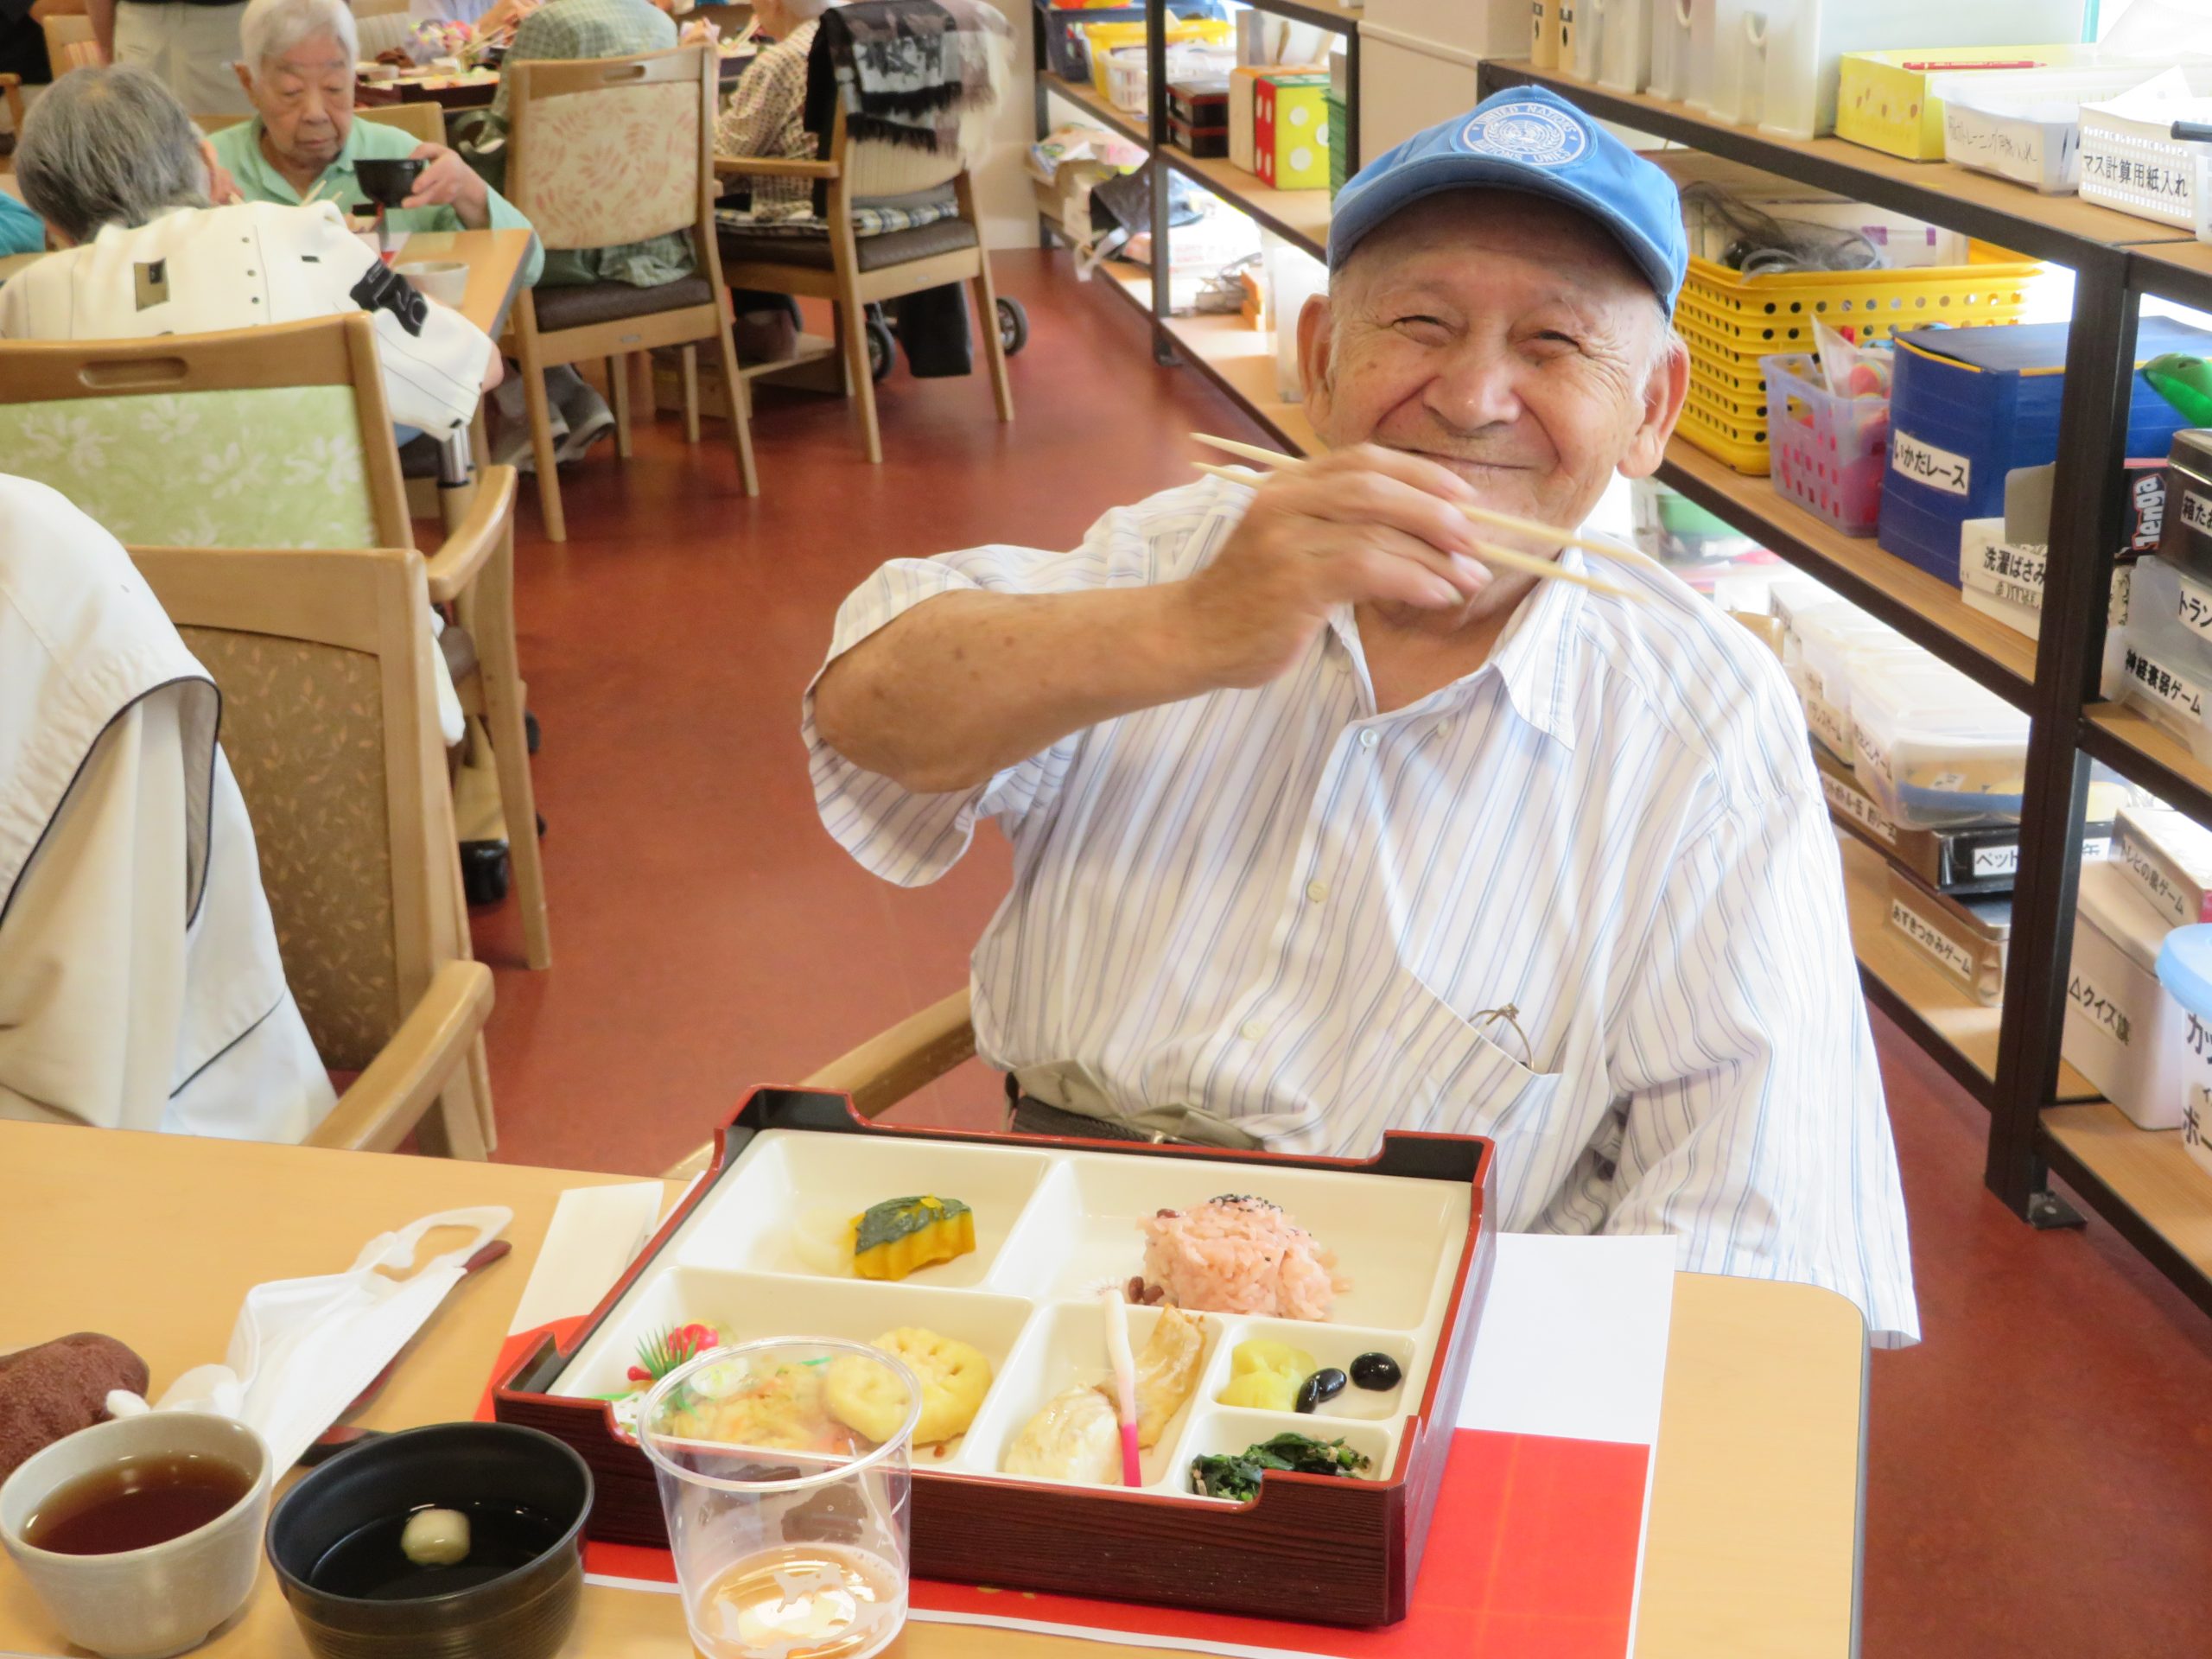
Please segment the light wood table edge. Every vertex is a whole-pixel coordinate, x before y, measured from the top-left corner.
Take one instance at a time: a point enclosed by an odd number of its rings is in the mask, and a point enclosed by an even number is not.
[[[49,1265],[0,1309],[0,1350],[79,1328],[106,1328],[141,1347],[161,1388],[184,1366],[218,1357],[245,1287],[276,1275],[340,1271],[368,1237],[439,1208],[502,1203],[516,1210],[514,1257],[457,1288],[362,1421],[385,1429],[470,1416],[476,1406],[561,1191],[638,1178],[0,1122],[0,1166],[26,1176],[0,1211],[0,1249]],[[1741,1650],[1740,1603],[1771,1589],[1790,1601],[1790,1616],[1760,1633],[1760,1659],[1855,1654],[1865,1508],[1866,1327],[1853,1304],[1816,1287],[1678,1273],[1635,1659],[1703,1659]],[[569,1654],[685,1659],[692,1652],[672,1599],[592,1585]],[[1136,1654],[1137,1649],[957,1626],[915,1624],[895,1652],[906,1659],[1055,1659]],[[304,1652],[273,1576],[265,1573],[247,1611],[200,1650],[209,1659],[270,1659]],[[209,1194],[228,1194],[218,1214],[252,1216],[252,1232],[220,1230],[160,1256],[89,1209],[83,1195],[96,1190],[152,1230],[209,1216]],[[0,1653],[41,1650],[52,1629],[12,1566],[0,1563]],[[1796,1548],[1768,1504],[1743,1499],[1806,1491],[1827,1508],[1811,1544]],[[1745,1438],[1745,1397],[1775,1421],[1787,1416],[1791,1430]],[[168,1262],[193,1294],[160,1291],[149,1281],[149,1263]],[[100,1298],[116,1283],[135,1286],[136,1306],[100,1313]],[[1700,1435],[1713,1436],[1732,1454],[1694,1465]],[[1778,1480],[1777,1458],[1811,1471],[1806,1480]],[[1738,1618],[1716,1647],[1713,1616]],[[281,1208],[253,1201],[255,1188],[290,1200]],[[681,1189],[664,1182],[664,1208]],[[1838,1363],[1855,1344],[1859,1365]],[[1835,1513],[1847,1488],[1851,1516]],[[1847,1454],[1854,1478],[1837,1478]]]

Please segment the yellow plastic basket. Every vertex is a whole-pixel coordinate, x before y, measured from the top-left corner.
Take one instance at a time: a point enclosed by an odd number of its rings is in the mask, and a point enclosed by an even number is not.
[[[1675,319],[1691,352],[1691,389],[1679,429],[1685,438],[1744,474],[1767,473],[1765,390],[1758,359],[1775,353],[1815,351],[1813,321],[1852,327],[1860,341],[1937,323],[1967,326],[2016,321],[2024,308],[2027,283],[2040,269],[2034,262],[1976,245],[1968,265],[1843,272],[1801,272],[1747,277],[1712,261],[1693,257]]]

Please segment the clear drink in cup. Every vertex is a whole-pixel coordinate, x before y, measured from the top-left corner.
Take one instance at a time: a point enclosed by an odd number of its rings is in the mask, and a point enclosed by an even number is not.
[[[637,1439],[654,1465],[691,1639],[705,1659],[867,1659],[893,1642],[906,1620],[910,1548],[910,1441],[922,1404],[920,1386],[904,1363],[870,1347],[830,1338],[774,1338],[709,1351],[668,1374],[639,1408]]]

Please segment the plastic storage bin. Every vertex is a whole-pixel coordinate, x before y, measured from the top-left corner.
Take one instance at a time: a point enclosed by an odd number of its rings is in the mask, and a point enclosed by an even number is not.
[[[1855,773],[1884,812],[1904,827],[1934,830],[2018,817],[2024,788],[2029,723],[2028,715],[1942,664],[1919,658],[1885,661],[1879,672],[1853,674],[1849,708]]]
[[[1815,760],[1833,822],[1849,830],[1936,892],[1959,896],[1994,896],[2012,893],[2018,866],[2019,834],[2017,824],[1976,826],[1942,830],[1918,830],[1902,826],[1885,813],[1860,784],[1853,767],[1821,746],[1815,746]],[[2093,826],[2085,826],[2085,839],[2094,842]]]
[[[1642,92],[1649,82],[1650,68],[1650,16],[1649,0],[1572,0],[1576,22],[1574,63],[1560,67],[1576,77],[1626,94]]]
[[[1770,471],[1767,390],[1759,359],[1769,355],[1813,350],[1813,320],[1855,327],[1862,340],[1884,338],[1934,320],[1958,325],[2014,321],[2024,308],[2026,284],[2040,268],[2032,262],[1995,260],[1955,266],[1843,272],[1802,272],[1749,277],[1710,260],[1692,257],[1675,321],[1691,351],[1691,385],[1679,429],[1686,439],[1739,472],[1756,475]]]
[[[1878,531],[1880,546],[1949,582],[1955,583],[1964,523],[2002,514],[2008,474],[2055,461],[2069,325],[2056,322],[2002,328],[1916,330],[1896,336],[1897,358],[1891,392],[1891,435]],[[2126,453],[2139,456],[2164,454],[2183,421],[2171,407],[2139,379],[2134,388]],[[2142,321],[2137,347],[2139,361],[2166,352],[2212,353],[2212,333],[2162,317]]]
[[[2083,0],[1945,0],[1939,5],[1915,0],[1717,0],[1712,114],[1787,137],[1807,140],[1834,130],[1842,55],[1847,52],[1905,48],[1994,48],[2021,41],[2079,39]]]
[[[1987,47],[1933,48],[1924,47],[1847,53],[1840,60],[1835,133],[1839,137],[1908,160],[1935,160],[1944,156],[1946,86],[1964,84],[1968,72],[2001,62],[2005,70],[1984,73],[1985,81],[2010,81],[2018,74],[2036,73],[2027,67],[2067,64],[2094,48],[2055,44],[1990,50]],[[2122,79],[2091,95],[2107,96],[2126,90],[2133,82]],[[2137,75],[2138,81],[2155,72],[2155,67]]]
[[[1777,490],[1848,536],[1872,536],[1877,528],[1889,425],[1889,401],[1885,396],[1839,397],[1828,391],[1814,357],[1783,353],[1761,359],[1767,388],[1768,428],[1772,474]]]
[[[1800,694],[1809,729],[1833,753],[1848,764],[1855,760],[1853,720],[1853,686],[1877,663],[1883,669],[1915,661],[1916,652],[1902,634],[1845,601],[1797,611],[1789,619],[1789,637],[1785,639],[1785,664]]]
[[[1942,155],[1954,163],[2007,178],[2048,194],[2077,190],[2082,175],[2082,120],[2084,105],[2116,98],[2156,76],[2158,66],[2076,66],[2017,73],[1932,76],[1929,84],[1939,93],[1943,121]],[[2212,66],[2201,66],[2190,72],[2199,90],[2212,91]]]
[[[1715,0],[1649,0],[1649,33],[1652,48],[1649,89],[1655,96],[1684,102],[1697,109],[1707,109],[1710,98]]]
[[[2187,1083],[2182,1110],[2182,1146],[2201,1169],[2212,1176],[2212,925],[2183,926],[2167,935],[2158,957],[2157,972],[2160,982],[2183,1009],[2184,1017],[2181,1037]]]
[[[2165,1130],[2180,1125],[2191,1076],[2185,1037],[2187,1014],[2159,981],[2156,963],[2171,925],[2137,892],[2126,870],[2111,861],[2088,862],[2081,871],[2062,1046],[2064,1058],[2139,1128]]]
[[[2132,585],[2129,619],[2124,632],[2120,697],[2190,745],[2198,761],[2212,766],[2212,729],[2206,725],[2212,710],[2212,644],[2179,620],[2180,574],[2161,559],[2140,560]]]

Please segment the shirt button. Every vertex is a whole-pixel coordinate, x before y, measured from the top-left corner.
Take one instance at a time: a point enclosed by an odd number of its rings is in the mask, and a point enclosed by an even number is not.
[[[1247,1041],[1255,1041],[1264,1036],[1267,1029],[1266,1021],[1255,1018],[1245,1020],[1239,1029],[1239,1036]]]
[[[1361,731],[1358,740],[1361,748],[1371,751],[1377,747],[1379,741],[1378,734],[1374,730],[1370,728]]]
[[[1306,890],[1306,896],[1311,901],[1318,904],[1325,900],[1327,895],[1328,890],[1326,884],[1317,878],[1308,882]]]

